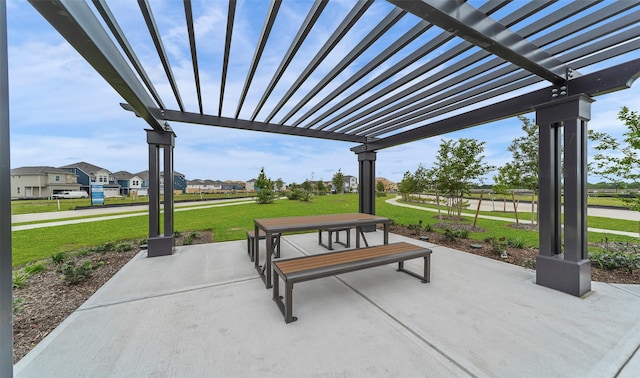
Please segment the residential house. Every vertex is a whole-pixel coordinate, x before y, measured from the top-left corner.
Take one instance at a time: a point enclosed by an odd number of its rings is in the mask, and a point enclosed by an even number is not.
[[[237,181],[228,181],[230,180],[223,182],[222,188],[223,192],[229,192],[244,191],[245,189],[245,183]]]
[[[48,198],[55,194],[65,191],[80,190],[81,188],[76,175],[66,170],[47,166],[35,166],[31,167],[21,167],[10,170],[11,184],[11,197],[24,199],[29,198]]]
[[[255,191],[255,185],[256,179],[249,179],[251,180],[246,181],[245,186],[246,191]]]
[[[196,194],[203,193],[204,185],[203,180],[199,179],[195,179],[193,180],[189,180],[187,183],[186,193]]]
[[[75,163],[60,167],[60,168],[76,174],[78,178],[78,182],[81,186],[81,190],[84,190],[90,193],[90,184],[103,184],[104,197],[116,197],[120,196],[120,186],[109,170],[84,162]]]
[[[357,179],[355,176],[345,175],[344,178],[344,191],[345,193],[352,192],[357,192],[358,190],[358,184]]]
[[[148,195],[148,187],[142,185],[146,182],[142,178],[129,172],[125,171],[119,171],[112,174],[112,177],[117,181],[120,186],[120,194],[126,196],[132,195],[139,196],[144,196]]]

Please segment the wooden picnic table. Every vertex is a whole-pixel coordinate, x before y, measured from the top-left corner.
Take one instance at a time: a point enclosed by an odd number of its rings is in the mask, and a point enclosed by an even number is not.
[[[362,232],[362,227],[373,226],[380,224],[384,225],[384,244],[388,244],[388,234],[390,219],[384,217],[362,213],[345,213],[341,214],[334,214],[303,216],[269,218],[255,219],[254,222],[256,235],[262,230],[266,235],[265,241],[266,245],[266,256],[264,265],[260,265],[259,239],[255,237],[255,258],[254,263],[256,269],[265,283],[267,289],[272,287],[271,259],[275,252],[274,250],[273,235],[301,231],[323,229],[337,227],[352,227],[356,228],[356,248],[360,248],[360,240],[359,236]]]

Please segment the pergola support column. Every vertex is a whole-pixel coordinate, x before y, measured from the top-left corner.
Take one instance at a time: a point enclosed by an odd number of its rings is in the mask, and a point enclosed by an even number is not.
[[[375,162],[377,153],[373,151],[367,151],[358,153],[359,173],[359,212],[369,214],[375,215]],[[375,226],[363,227],[363,231],[370,232],[375,231]]]
[[[591,98],[582,94],[544,104],[536,108],[536,121],[540,129],[539,140],[539,238],[540,249],[536,264],[536,284],[552,288],[576,296],[581,296],[591,291],[591,264],[588,258],[587,243],[587,122],[590,118]],[[564,184],[564,252],[562,248],[563,243],[561,218],[562,208],[561,199],[563,182]],[[562,181],[561,136],[561,128],[564,128],[564,181]]]
[[[174,244],[173,209],[173,152],[175,136],[173,132],[167,131],[147,130],[147,142],[149,146],[149,231],[147,257],[153,257],[173,254]],[[164,217],[163,228],[161,233],[161,221],[160,160],[161,156],[163,159],[163,173]]]
[[[11,227],[10,140],[9,93],[8,69],[7,34],[7,25],[6,2],[1,2],[0,7],[0,377],[13,377],[13,326],[12,263],[12,234]]]

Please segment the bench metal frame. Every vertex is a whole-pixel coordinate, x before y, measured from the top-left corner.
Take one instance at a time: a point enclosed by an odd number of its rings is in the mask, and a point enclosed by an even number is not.
[[[430,282],[430,259],[432,251],[425,247],[415,246],[415,250],[397,253],[389,255],[372,258],[363,258],[362,260],[334,265],[329,265],[317,268],[285,274],[281,270],[277,264],[288,261],[297,260],[326,255],[345,254],[353,251],[342,251],[325,253],[320,255],[313,255],[305,256],[289,259],[280,260],[272,262],[273,278],[273,298],[284,317],[286,323],[290,323],[296,321],[297,317],[293,316],[293,286],[297,283],[375,267],[386,265],[393,263],[398,263],[398,271],[406,273],[421,280],[422,284]],[[424,258],[423,274],[421,275],[404,268],[404,261],[410,260],[417,258]],[[284,283],[284,297],[279,295],[280,278]],[[398,243],[380,246],[364,248],[364,250],[383,247],[392,247]]]

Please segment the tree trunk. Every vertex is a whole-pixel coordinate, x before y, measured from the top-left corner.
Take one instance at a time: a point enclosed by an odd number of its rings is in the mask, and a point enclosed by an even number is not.
[[[517,204],[515,198],[514,191],[511,192],[512,196],[512,199],[514,207],[514,212],[516,221],[516,225],[520,224],[519,223],[517,207]]]
[[[482,189],[480,196],[476,212],[473,225],[475,228],[477,221],[481,205],[483,197],[484,192]]]

